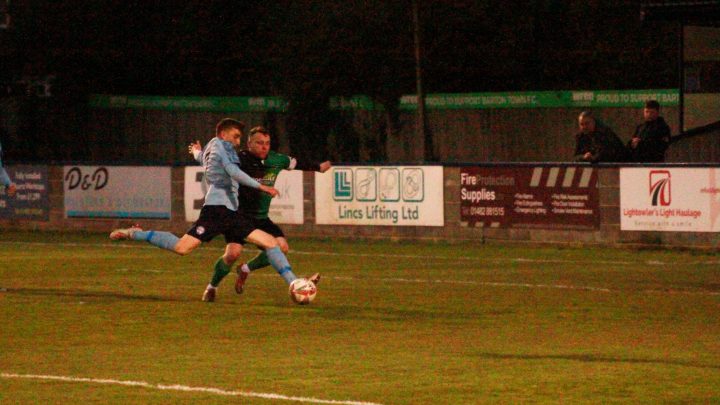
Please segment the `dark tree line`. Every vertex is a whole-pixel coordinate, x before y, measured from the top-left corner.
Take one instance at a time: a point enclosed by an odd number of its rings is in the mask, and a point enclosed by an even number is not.
[[[26,78],[52,76],[52,99],[60,105],[80,108],[89,93],[120,94],[223,96],[282,96],[291,102],[287,115],[287,131],[294,151],[322,154],[327,134],[347,132],[349,116],[327,109],[328,97],[366,94],[385,107],[386,115],[375,128],[367,128],[377,135],[369,141],[374,152],[361,156],[347,150],[348,158],[382,158],[384,137],[396,130],[398,96],[415,92],[411,1],[352,0],[336,1],[136,0],[59,1],[19,0],[10,3],[11,28],[0,32],[1,80],[12,96],[25,97],[12,86]],[[423,42],[425,91],[430,93],[534,90],[668,88],[677,86],[677,27],[667,23],[640,23],[639,1],[603,0],[577,1],[549,0],[515,1],[419,0]]]

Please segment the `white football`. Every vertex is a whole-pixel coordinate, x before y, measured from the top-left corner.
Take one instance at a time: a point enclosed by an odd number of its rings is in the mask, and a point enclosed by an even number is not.
[[[311,303],[315,297],[317,293],[317,288],[315,284],[311,281],[305,278],[296,278],[289,286],[289,294],[292,301],[296,303],[301,305],[305,305]]]

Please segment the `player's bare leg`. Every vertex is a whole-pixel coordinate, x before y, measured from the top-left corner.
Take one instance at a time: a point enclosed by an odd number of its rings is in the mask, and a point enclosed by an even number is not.
[[[183,256],[188,254],[196,248],[202,244],[202,241],[188,234],[184,234],[182,238],[180,238],[174,246],[172,250],[176,253]]]

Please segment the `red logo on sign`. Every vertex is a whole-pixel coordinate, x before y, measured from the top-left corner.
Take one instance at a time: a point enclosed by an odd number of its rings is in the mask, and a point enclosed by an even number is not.
[[[669,206],[671,202],[671,173],[667,170],[652,170],[649,174],[649,192],[653,206]]]

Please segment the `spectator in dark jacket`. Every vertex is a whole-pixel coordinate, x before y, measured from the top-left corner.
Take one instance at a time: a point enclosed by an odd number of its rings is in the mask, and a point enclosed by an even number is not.
[[[575,135],[576,141],[575,156],[575,160],[595,163],[598,162],[622,162],[627,161],[628,154],[627,149],[617,135],[609,128],[603,125],[598,124],[592,113],[588,111],[583,111],[578,118],[580,132]]]
[[[631,155],[631,161],[636,162],[663,162],[665,157],[664,155],[669,143],[671,133],[668,125],[659,114],[660,106],[656,100],[648,100],[645,104],[643,114],[645,122],[637,126],[634,134],[628,144]]]

